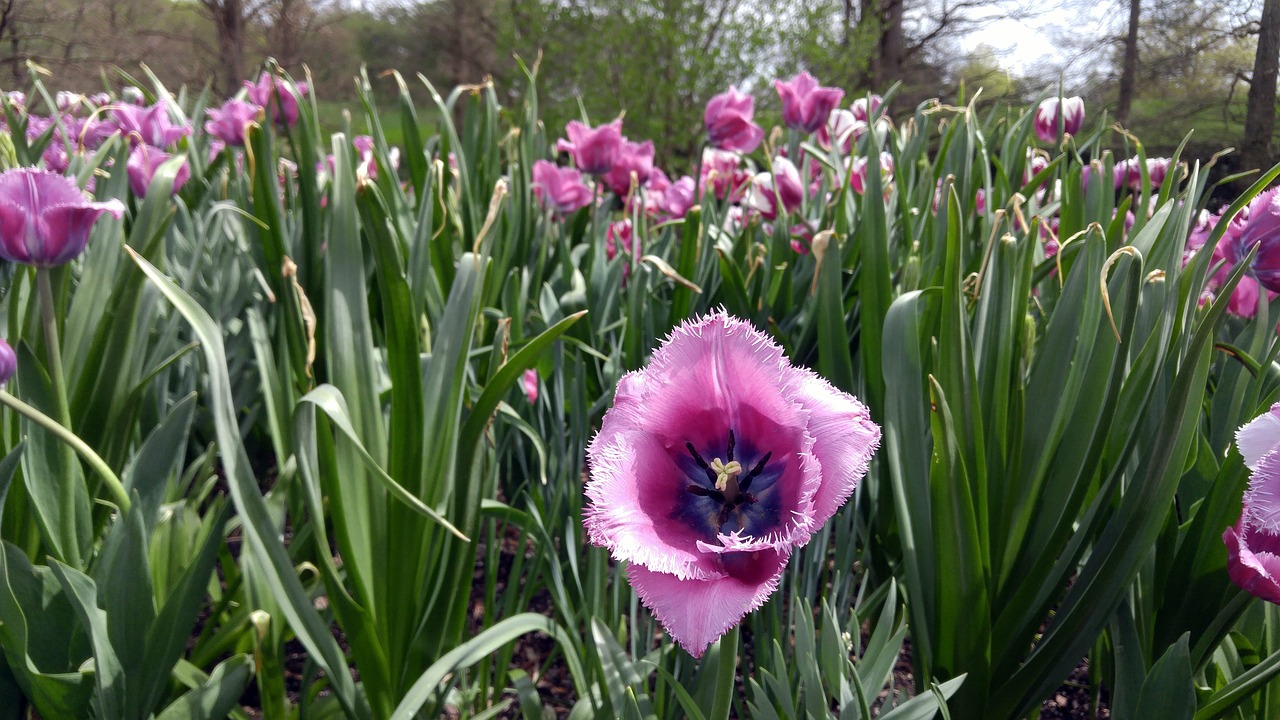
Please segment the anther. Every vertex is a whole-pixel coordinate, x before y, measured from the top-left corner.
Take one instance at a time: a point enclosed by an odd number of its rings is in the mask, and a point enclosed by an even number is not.
[[[729,430],[728,434],[729,438],[728,440],[727,457],[728,461],[732,462],[734,460],[735,438],[733,431]]]
[[[744,491],[749,488],[751,482],[762,473],[767,463],[771,457],[771,450],[762,457],[754,467],[739,484],[740,490]]]
[[[691,442],[686,442],[686,447],[689,452],[697,464],[703,469],[711,483],[715,485],[717,481],[717,474],[699,454]]]

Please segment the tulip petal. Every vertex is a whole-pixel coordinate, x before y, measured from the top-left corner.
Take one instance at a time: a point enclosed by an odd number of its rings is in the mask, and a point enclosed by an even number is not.
[[[695,658],[700,657],[711,643],[739,622],[748,613],[760,607],[776,589],[789,557],[786,551],[765,549],[754,553],[735,553],[728,557],[726,571],[722,576],[699,580],[682,580],[673,575],[657,572],[632,564],[628,570],[629,581],[644,605],[650,609],[670,635]]]
[[[1262,459],[1280,445],[1280,403],[1276,403],[1266,412],[1239,429],[1236,436],[1237,445],[1247,467],[1256,470]]]
[[[792,373],[801,379],[798,385],[798,398],[809,412],[809,432],[815,439],[812,451],[821,465],[823,481],[814,496],[813,523],[819,528],[846,502],[868,470],[870,459],[879,446],[881,438],[880,428],[870,419],[869,409],[854,397],[833,387],[829,382],[808,370],[796,369]]]
[[[1269,602],[1280,604],[1280,557],[1277,553],[1280,548],[1280,537],[1247,528],[1244,518],[1234,527],[1228,528],[1222,536],[1228,552],[1228,573],[1232,582],[1253,595]]]

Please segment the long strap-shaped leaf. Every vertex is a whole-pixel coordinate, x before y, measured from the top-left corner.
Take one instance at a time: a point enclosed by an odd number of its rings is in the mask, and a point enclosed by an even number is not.
[[[193,299],[142,257],[130,249],[130,255],[154,285],[191,324],[205,355],[215,429],[231,494],[241,520],[247,546],[260,565],[273,595],[279,599],[286,618],[311,657],[325,672],[340,703],[350,717],[363,719],[372,717],[368,704],[357,692],[344,655],[323,619],[315,609],[293,566],[285,547],[275,531],[265,501],[250,471],[250,464],[239,434],[221,332],[211,318]]]

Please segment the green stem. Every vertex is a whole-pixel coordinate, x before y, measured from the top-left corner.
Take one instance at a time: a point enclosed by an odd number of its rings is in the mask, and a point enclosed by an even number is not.
[[[727,720],[730,714],[735,686],[735,680],[740,633],[740,624],[735,626],[719,639],[713,649],[717,656],[715,695],[711,712],[707,715],[708,720]]]
[[[101,476],[114,503],[121,512],[128,512],[130,505],[130,500],[121,480],[100,456],[87,444],[70,430],[36,408],[29,405],[7,391],[0,389],[0,403],[7,406],[36,423],[57,437],[72,449]]]
[[[40,267],[36,269],[38,291],[44,336],[46,345],[46,362],[54,391],[58,422],[67,428],[71,427],[69,404],[67,399],[65,379],[62,366],[60,344],[56,321],[56,307],[54,302],[49,268]]]

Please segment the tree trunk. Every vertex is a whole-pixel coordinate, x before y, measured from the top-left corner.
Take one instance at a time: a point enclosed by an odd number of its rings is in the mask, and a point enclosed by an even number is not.
[[[1277,75],[1280,68],[1280,0],[1265,0],[1262,14],[1255,62],[1248,95],[1242,154],[1245,169],[1267,168],[1273,163],[1270,146],[1275,120],[1277,84]]]
[[[204,0],[204,5],[209,12],[217,31],[220,63],[222,71],[220,91],[224,94],[234,93],[244,78],[243,64],[245,19],[243,11],[242,0]]]
[[[880,7],[881,26],[878,61],[876,65],[874,90],[882,92],[893,83],[901,79],[902,63],[904,51],[903,8],[903,0],[881,0]]]
[[[1122,74],[1120,80],[1116,116],[1117,122],[1121,125],[1128,125],[1135,85],[1138,60],[1138,39],[1140,0],[1130,0],[1130,9],[1128,30],[1125,38]]]

